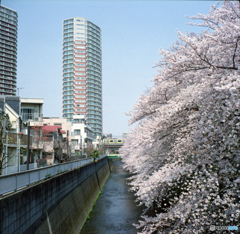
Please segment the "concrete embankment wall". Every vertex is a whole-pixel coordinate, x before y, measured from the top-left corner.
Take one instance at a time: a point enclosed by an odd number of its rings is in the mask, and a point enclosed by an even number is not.
[[[112,164],[107,158],[103,158],[96,163],[91,163],[82,167],[69,171],[37,184],[0,199],[0,233],[6,234],[11,233],[35,233],[39,234],[50,233],[50,228],[53,233],[79,233],[80,230],[89,212],[101,189],[105,183],[109,175]]]

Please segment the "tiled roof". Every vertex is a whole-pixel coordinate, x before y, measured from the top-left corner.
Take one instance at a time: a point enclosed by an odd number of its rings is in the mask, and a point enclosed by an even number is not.
[[[44,125],[43,127],[43,131],[53,132],[57,132],[59,130],[57,129],[62,129],[62,126],[58,125],[51,126],[49,125]],[[60,130],[61,133],[66,133],[65,130]]]

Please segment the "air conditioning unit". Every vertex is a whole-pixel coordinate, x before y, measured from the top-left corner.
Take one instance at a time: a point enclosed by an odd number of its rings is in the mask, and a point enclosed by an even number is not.
[[[34,120],[34,121],[38,122],[39,121],[39,117],[35,117]]]

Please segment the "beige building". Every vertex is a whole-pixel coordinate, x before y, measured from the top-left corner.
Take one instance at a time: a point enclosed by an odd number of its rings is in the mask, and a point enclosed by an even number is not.
[[[67,118],[51,117],[44,117],[43,120],[43,125],[54,126],[62,126],[62,130],[65,130],[66,133],[63,134],[63,137],[66,138],[67,138],[67,133],[69,137],[70,136],[71,128],[71,122],[67,122]]]
[[[71,153],[74,155],[79,154],[81,155],[84,151],[84,149],[94,146],[92,145],[94,138],[93,133],[94,135],[93,130],[90,126],[86,124],[85,116],[83,115],[73,115],[73,121],[68,123],[67,118],[59,118],[55,117],[49,118],[45,117],[43,118],[43,122],[44,126],[61,126],[64,131],[67,133],[63,134],[63,138],[68,138],[69,145],[71,146]]]

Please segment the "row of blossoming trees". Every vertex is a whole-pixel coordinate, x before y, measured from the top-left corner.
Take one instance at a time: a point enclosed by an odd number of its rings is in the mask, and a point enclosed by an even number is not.
[[[225,1],[220,5],[212,6],[208,15],[199,14],[189,18],[201,21],[190,25],[202,26],[206,28],[200,34],[178,32],[178,40],[168,51],[161,49],[158,74],[154,77],[154,86],[142,95],[129,113],[131,117],[130,124],[137,123],[121,150],[121,156],[127,170],[132,173],[130,183],[139,203],[146,206],[142,218],[136,226],[144,233],[208,233],[210,225],[223,226],[240,225],[240,207],[239,203],[240,193],[240,57],[240,6],[238,2],[231,2]],[[154,215],[148,215],[150,210],[154,211]]]

